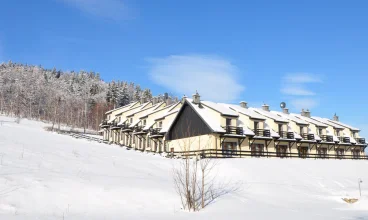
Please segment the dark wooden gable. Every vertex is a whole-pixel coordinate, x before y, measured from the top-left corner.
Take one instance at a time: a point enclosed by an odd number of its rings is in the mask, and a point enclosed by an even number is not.
[[[208,134],[212,133],[212,131],[208,126],[196,112],[191,106],[186,103],[182,106],[182,107],[177,116],[171,127],[171,128],[168,132],[167,136],[167,140],[173,140],[190,137]]]

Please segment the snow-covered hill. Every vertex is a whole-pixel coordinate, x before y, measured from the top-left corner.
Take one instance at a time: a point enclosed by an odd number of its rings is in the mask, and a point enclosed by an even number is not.
[[[231,159],[221,160],[217,168],[219,178],[241,183],[241,191],[231,193],[219,198],[205,209],[197,213],[190,213],[180,210],[180,201],[174,190],[171,173],[172,168],[177,161],[155,155],[126,150],[118,146],[94,143],[44,131],[42,123],[24,120],[17,125],[12,118],[0,117],[0,133],[0,219],[144,219],[314,219],[368,219],[368,161],[313,160],[291,159]],[[358,178],[362,178],[362,198],[358,203],[348,204],[342,201],[343,197],[359,197]]]

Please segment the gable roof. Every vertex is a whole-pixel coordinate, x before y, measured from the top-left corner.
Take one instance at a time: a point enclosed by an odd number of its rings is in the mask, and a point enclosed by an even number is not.
[[[228,116],[238,117],[239,116],[236,111],[232,110],[229,108],[220,103],[221,104],[208,101],[201,101],[201,104],[206,106],[220,113],[221,115]]]
[[[240,106],[231,104],[227,104],[223,103],[222,105],[226,106],[231,109],[237,112],[245,115],[248,116],[253,119],[264,120],[266,120],[266,118],[260,114],[247,108],[244,108]]]
[[[141,107],[142,108],[136,109],[136,110],[132,112],[128,115],[125,117],[130,117],[135,115],[136,114],[144,111],[148,111],[148,113],[153,111],[155,110],[163,104],[165,103],[163,102],[159,102],[161,103],[156,103],[156,104],[150,107],[146,108],[145,107],[145,106]],[[147,105],[150,103],[147,103],[146,107]]]
[[[327,119],[328,121],[341,126],[348,128],[353,131],[360,131],[360,129],[356,128],[340,122],[339,121],[335,121],[333,120]]]
[[[279,116],[276,114],[266,111],[262,109],[254,108],[248,108],[251,110],[256,112],[257,113],[272,119],[276,122],[288,123],[289,122],[288,120],[284,118]]]
[[[109,114],[113,112],[114,111],[120,110],[126,108],[127,109],[131,108],[139,102],[133,102],[131,103],[130,104],[119,107],[106,112],[105,114]]]
[[[303,120],[311,124],[313,124],[317,126],[318,127],[322,127],[326,128],[329,126],[325,124],[314,119],[299,115],[299,114],[292,113],[289,115],[293,115],[292,116]]]
[[[326,119],[319,117],[313,116],[312,119],[314,119],[318,121],[333,127],[333,128],[338,129],[343,129],[345,128],[341,126],[328,121],[328,119]]]
[[[296,117],[294,115],[288,114],[282,113],[284,112],[271,111],[272,113],[277,114],[277,115],[282,117],[291,121],[293,121],[298,124],[304,125],[308,125],[310,124],[306,121]]]

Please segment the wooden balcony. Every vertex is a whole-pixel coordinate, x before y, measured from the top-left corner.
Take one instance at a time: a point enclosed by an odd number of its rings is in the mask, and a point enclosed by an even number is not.
[[[110,126],[105,119],[103,122],[102,120],[101,127],[104,128],[109,127]]]
[[[323,140],[321,141],[328,142],[335,142],[333,140],[333,136],[331,135],[322,135],[319,137]]]
[[[301,134],[301,135],[304,141],[305,140],[315,140],[314,134],[310,134],[305,133]]]
[[[150,134],[151,136],[154,135],[159,135],[160,133],[161,128],[151,128],[150,130]]]
[[[357,143],[360,144],[366,144],[365,138],[356,138]]]
[[[270,134],[270,130],[266,129],[254,129],[253,131],[255,134],[255,136],[265,137],[269,137],[271,136]]]
[[[343,143],[351,143],[350,140],[350,138],[348,137],[339,137],[340,142]]]
[[[289,139],[295,139],[294,133],[292,132],[286,132],[282,131],[284,132],[279,132],[280,138]]]
[[[222,127],[225,129],[226,134],[242,135],[244,134],[243,129],[242,127],[230,126],[226,126]]]
[[[134,131],[137,132],[142,132],[144,127],[145,126],[135,126]]]

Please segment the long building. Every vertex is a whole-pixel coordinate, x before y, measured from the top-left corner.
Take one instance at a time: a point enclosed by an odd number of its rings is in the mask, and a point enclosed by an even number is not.
[[[179,103],[170,104],[166,101],[160,102],[155,99],[148,101],[143,100],[106,112],[106,119],[101,125],[103,132],[103,137],[106,142],[113,143],[143,151],[148,151],[160,153],[166,152],[175,155],[182,155],[189,152],[205,154],[218,157],[239,157],[246,156],[261,157],[265,156],[270,157],[329,158],[352,159],[368,159],[363,152],[367,146],[364,138],[359,135],[360,130],[339,121],[339,117],[335,115],[332,119],[312,116],[310,110],[304,110],[299,114],[289,113],[288,109],[283,107],[281,111],[270,110],[269,106],[265,104],[259,108],[248,107],[246,102],[240,102],[240,105],[227,104],[201,100],[197,92],[192,98],[183,97]]]

